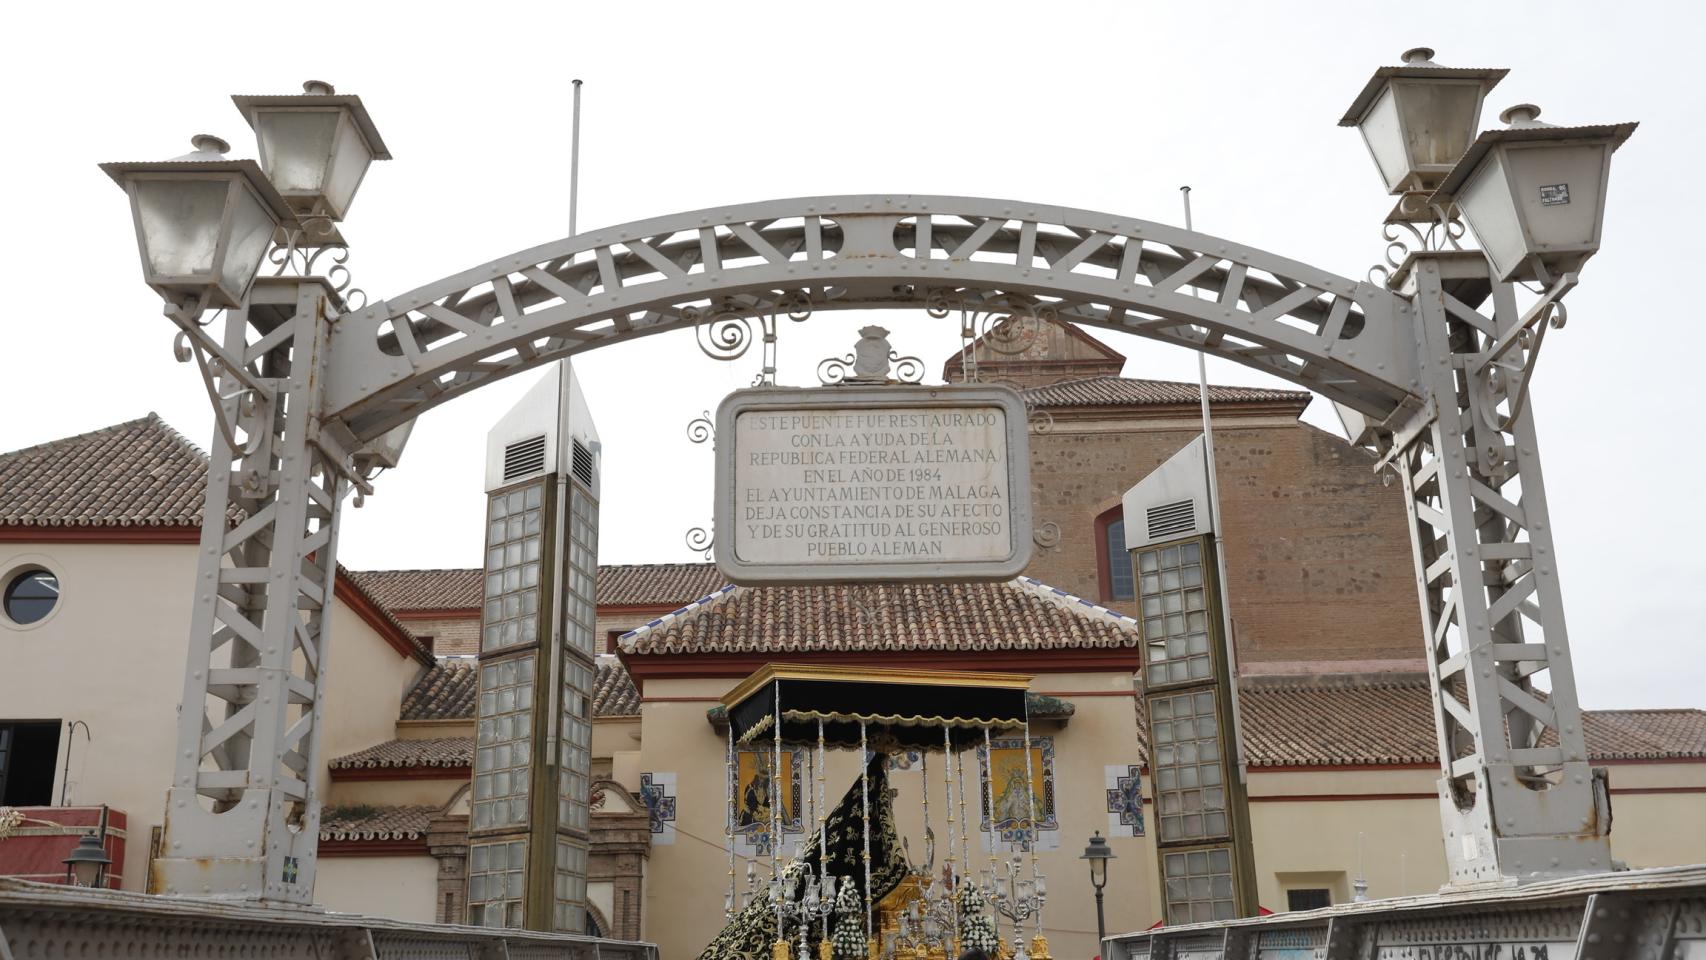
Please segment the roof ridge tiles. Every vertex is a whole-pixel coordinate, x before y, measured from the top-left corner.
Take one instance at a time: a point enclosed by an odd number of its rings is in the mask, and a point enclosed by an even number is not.
[[[151,422],[164,425],[164,421],[154,411],[150,411],[143,416],[74,434],[11,450],[0,451],[0,459],[4,459],[29,454],[51,447],[64,445],[91,438],[101,434],[120,432],[137,425]]]
[[[1086,649],[1132,647],[1139,641],[1137,620],[1029,577],[990,583],[892,583],[741,587],[731,586],[623,634],[618,640],[624,653],[639,655],[750,652],[798,653],[839,652]]]
[[[1073,407],[1101,407],[1166,406],[1198,403],[1202,386],[1194,382],[1130,377],[1114,374],[1097,374],[1023,387],[1021,392],[1029,400],[1044,406]],[[1210,403],[1221,404],[1268,403],[1306,403],[1313,397],[1309,392],[1273,387],[1209,384]]]

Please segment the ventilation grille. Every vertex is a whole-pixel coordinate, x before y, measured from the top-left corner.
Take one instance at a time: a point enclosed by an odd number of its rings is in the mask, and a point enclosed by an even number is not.
[[[1187,499],[1148,508],[1146,514],[1148,538],[1153,541],[1191,532],[1196,528],[1196,521],[1194,510],[1194,501]]]
[[[503,479],[506,483],[534,473],[544,471],[545,435],[535,437],[505,446]]]
[[[593,456],[589,449],[577,440],[572,440],[572,475],[589,489],[593,487]]]

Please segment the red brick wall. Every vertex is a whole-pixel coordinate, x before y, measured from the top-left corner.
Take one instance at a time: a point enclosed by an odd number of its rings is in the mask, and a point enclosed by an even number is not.
[[[438,656],[470,656],[479,653],[480,610],[476,609],[453,612],[448,615],[422,615],[407,611],[400,613],[399,618],[411,632],[417,635],[429,635],[433,637],[433,652]]]
[[[1400,487],[1384,485],[1372,469],[1372,456],[1285,413],[1251,416],[1217,412],[1216,441],[1232,614],[1242,663],[1252,671],[1313,669],[1306,664],[1327,660],[1360,662],[1340,669],[1419,668],[1422,647],[1410,548]],[[1104,600],[1098,577],[1095,517],[1118,503],[1123,492],[1201,432],[1188,410],[1174,418],[1074,419],[1061,410],[1051,431],[1032,435],[1032,481],[1036,523],[1053,520],[1063,531],[1059,549],[1038,551],[1026,574],[1095,601]]]
[[[0,876],[50,883],[64,883],[67,872],[64,860],[78,844],[81,836],[98,831],[101,811],[99,807],[18,807],[18,811],[26,818],[0,845]],[[124,811],[108,810],[108,833],[103,846],[112,863],[106,870],[104,886],[113,889],[121,888],[128,819]]]

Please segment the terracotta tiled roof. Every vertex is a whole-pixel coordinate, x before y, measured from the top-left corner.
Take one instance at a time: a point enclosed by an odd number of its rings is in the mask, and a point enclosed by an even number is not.
[[[327,766],[332,770],[431,767],[468,767],[472,765],[474,744],[472,737],[444,737],[440,738],[391,740],[357,752],[333,759]]]
[[[715,592],[726,582],[714,564],[706,563],[605,565],[598,567],[597,601],[600,606],[679,606]],[[395,610],[462,609],[478,608],[482,599],[482,571],[475,568],[360,571],[353,576],[386,606]]]
[[[1246,685],[1241,695],[1245,750],[1251,766],[1389,765],[1437,762],[1437,741],[1428,684],[1424,676],[1387,679],[1262,681]],[[1584,711],[1584,729],[1590,758],[1596,761],[1627,759],[1706,759],[1706,710],[1679,709],[1630,711]]]
[[[470,720],[475,716],[477,681],[474,660],[455,658],[440,661],[403,699],[399,720]],[[639,714],[640,696],[628,673],[614,657],[598,657],[593,700],[594,717],[632,716]],[[369,752],[400,744],[405,746],[393,747],[387,755],[408,749],[410,744],[434,742],[408,740],[391,742],[336,760],[334,764],[363,757]],[[358,763],[367,766],[386,766],[386,763]],[[443,738],[446,744],[459,738]]]
[[[627,671],[614,657],[602,656],[598,658],[593,703],[594,717],[637,716],[640,712],[640,694]]]
[[[357,571],[352,574],[353,578],[385,606],[397,610],[448,609],[478,608],[482,600],[482,571],[474,568]]]
[[[637,654],[755,652],[795,653],[906,650],[968,651],[1018,649],[1034,650],[1137,646],[1137,622],[1026,577],[1002,583],[880,584],[770,587],[725,587],[722,591],[625,634],[620,641],[625,651]]]
[[[1584,733],[1590,755],[1595,760],[1629,759],[1706,759],[1706,711],[1696,709],[1591,710],[1584,713]]]
[[[477,679],[474,660],[455,658],[441,660],[404,696],[398,718],[403,721],[471,719],[474,715]]]
[[[713,563],[671,563],[662,564],[601,565],[598,570],[596,595],[598,606],[682,605],[714,593],[727,583]]]
[[[1199,404],[1199,384],[1108,376],[1099,376],[1065,381],[1023,390],[1025,400],[1042,407],[1112,407]],[[1312,396],[1309,392],[1266,388],[1210,385],[1209,402],[1221,404],[1271,402],[1306,404]]]
[[[153,413],[134,421],[0,455],[0,525],[67,527],[179,527],[200,525],[208,462],[207,456]],[[423,660],[430,657],[412,634],[341,565],[337,568],[340,579],[374,607],[381,619]],[[234,506],[229,517],[235,522],[243,516]]]
[[[102,526],[199,526],[207,467],[206,456],[152,412],[140,419],[0,455],[0,525],[97,527]]]
[[[1240,698],[1246,756],[1252,766],[1430,763],[1436,759],[1436,744],[1429,690],[1425,678],[1387,682],[1299,683],[1264,682],[1245,687]]]
[[[319,839],[325,841],[415,840],[425,837],[430,820],[440,811],[438,807],[427,805],[390,806],[359,805],[346,807],[328,807],[322,810]]]

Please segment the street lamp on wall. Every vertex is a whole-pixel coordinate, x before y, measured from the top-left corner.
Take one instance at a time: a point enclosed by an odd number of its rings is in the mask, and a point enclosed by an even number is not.
[[[1484,97],[1509,71],[1497,68],[1447,68],[1432,61],[1434,50],[1419,46],[1403,53],[1403,66],[1378,68],[1338,124],[1358,127],[1390,195],[1432,191],[1449,172],[1475,136]]]
[[[1599,249],[1611,155],[1634,132],[1637,123],[1562,127],[1539,121],[1540,108],[1520,103],[1499,115],[1508,128],[1482,132],[1444,179],[1432,200],[1436,204],[1455,200],[1501,281],[1531,281],[1549,285],[1565,274],[1577,271]]]
[[[1092,837],[1080,859],[1088,861],[1091,881],[1095,892],[1098,929],[1098,953],[1105,934],[1103,893],[1107,878],[1107,862],[1117,857],[1098,830]]]
[[[289,209],[254,160],[227,160],[228,143],[206,134],[192,138],[193,152],[167,161],[106,163],[99,166],[129,195],[146,283],[166,301],[192,318],[207,309],[239,306],[254,279],[279,224],[292,219]]]

